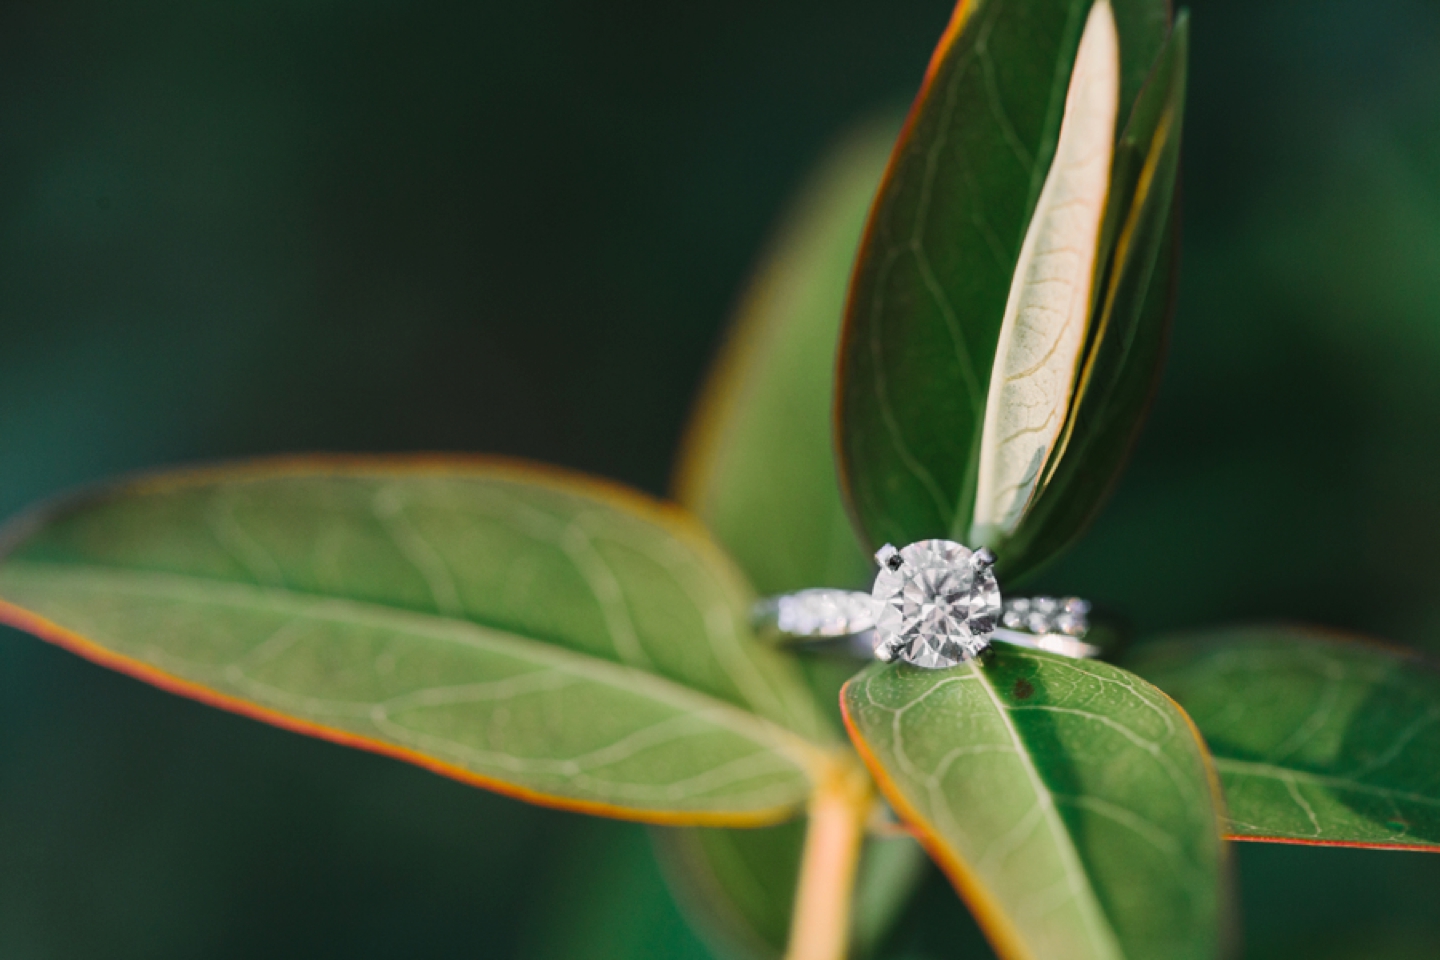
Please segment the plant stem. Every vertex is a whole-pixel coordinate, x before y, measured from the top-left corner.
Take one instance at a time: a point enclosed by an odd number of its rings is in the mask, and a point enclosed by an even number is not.
[[[857,864],[873,796],[869,779],[856,763],[838,761],[817,787],[809,805],[809,818],[798,883],[786,960],[845,960],[850,930],[850,910]]]

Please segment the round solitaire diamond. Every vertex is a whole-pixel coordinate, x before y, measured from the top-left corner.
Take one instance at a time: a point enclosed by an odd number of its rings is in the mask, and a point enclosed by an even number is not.
[[[944,668],[972,658],[986,647],[1001,612],[1001,597],[991,566],[972,562],[972,550],[948,540],[927,540],[913,543],[883,561],[872,591],[877,610],[875,630],[877,645],[888,644],[902,660],[927,668]]]

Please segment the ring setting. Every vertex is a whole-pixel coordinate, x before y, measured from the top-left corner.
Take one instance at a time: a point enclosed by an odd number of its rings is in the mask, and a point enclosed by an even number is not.
[[[900,549],[888,544],[875,554],[879,568],[871,592],[825,589],[804,590],[760,601],[756,609],[756,622],[762,631],[796,638],[855,637],[858,646],[884,662],[900,660],[922,668],[940,669],[978,658],[996,640],[1075,657],[1095,657],[1100,650],[1082,640],[1088,629],[1089,604],[1078,598],[1028,597],[1003,599],[994,571],[995,555],[988,548],[971,549],[952,540],[921,540]]]
[[[948,540],[923,540],[898,550],[888,544],[875,555],[880,567],[871,594],[875,609],[876,658],[888,661],[898,658],[926,668],[944,668],[976,657],[987,646],[1001,616],[1001,598],[993,567],[995,556],[989,549],[972,550]]]

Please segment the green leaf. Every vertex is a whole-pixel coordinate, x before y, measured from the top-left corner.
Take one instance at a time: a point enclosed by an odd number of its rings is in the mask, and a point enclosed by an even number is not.
[[[970,538],[986,403],[997,344],[1020,252],[1055,150],[1077,44],[1091,4],[1089,0],[1031,3],[1013,0],[962,3],[937,51],[875,204],[858,262],[841,347],[838,403],[841,472],[856,513],[869,541],[904,543],[928,537]],[[1125,117],[1166,38],[1169,9],[1163,0],[1116,0],[1114,10],[1120,43],[1120,107]]]
[[[1189,711],[1210,746],[1225,789],[1232,836],[1240,839],[1440,850],[1440,670],[1412,652],[1301,628],[1270,627],[1232,630],[1147,645],[1134,651],[1127,664],[1176,698]]]
[[[1178,275],[1178,211],[1174,209],[1187,70],[1189,17],[1182,11],[1153,76],[1141,96],[1116,152],[1114,186],[1117,202],[1109,218],[1114,221],[1113,263],[1105,280],[1091,346],[1082,365],[1073,408],[1041,490],[1013,536],[997,545],[1000,573],[1012,584],[1060,554],[1092,521],[1119,474],[1137,436],[1160,374]]]
[[[723,957],[780,958],[787,944],[806,828],[804,820],[758,829],[657,829],[653,831],[656,847],[671,886],[687,914]],[[891,927],[922,876],[925,854],[912,838],[903,834],[891,837],[871,837],[866,840],[857,874],[852,916],[852,956],[867,956]]]
[[[677,471],[676,499],[699,516],[737,560],[760,592],[770,594],[824,585],[846,587],[861,584],[871,572],[873,562],[858,541],[840,493],[831,438],[835,359],[848,282],[866,217],[899,127],[898,120],[882,119],[855,128],[829,153],[786,215],[749,288],[690,425]]]
[[[1132,674],[1103,663],[1074,660],[997,643],[985,661],[936,672],[901,664],[873,665],[845,687],[843,700],[851,735],[894,808],[916,829],[973,911],[1000,956],[1044,960],[1198,960],[1220,954],[1226,907],[1219,802],[1203,744],[1179,709],[1159,691]]]
[[[749,636],[750,590],[722,554],[687,516],[620,489],[522,466],[485,461],[373,460],[253,466],[144,480],[25,519],[11,528],[0,569],[0,619],[164,688],[295,730],[408,760],[450,776],[534,801],[606,815],[660,822],[735,824],[775,821],[801,809],[828,748],[828,728],[792,666]]]

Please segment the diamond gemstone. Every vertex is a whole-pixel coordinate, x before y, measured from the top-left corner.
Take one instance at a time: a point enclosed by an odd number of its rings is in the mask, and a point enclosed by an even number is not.
[[[877,644],[890,644],[901,659],[921,667],[944,668],[972,658],[986,647],[1001,611],[1001,596],[991,567],[976,568],[971,562],[972,551],[960,544],[945,540],[926,540],[911,544],[900,551],[901,565],[882,565],[871,592],[877,607],[876,626]]]

